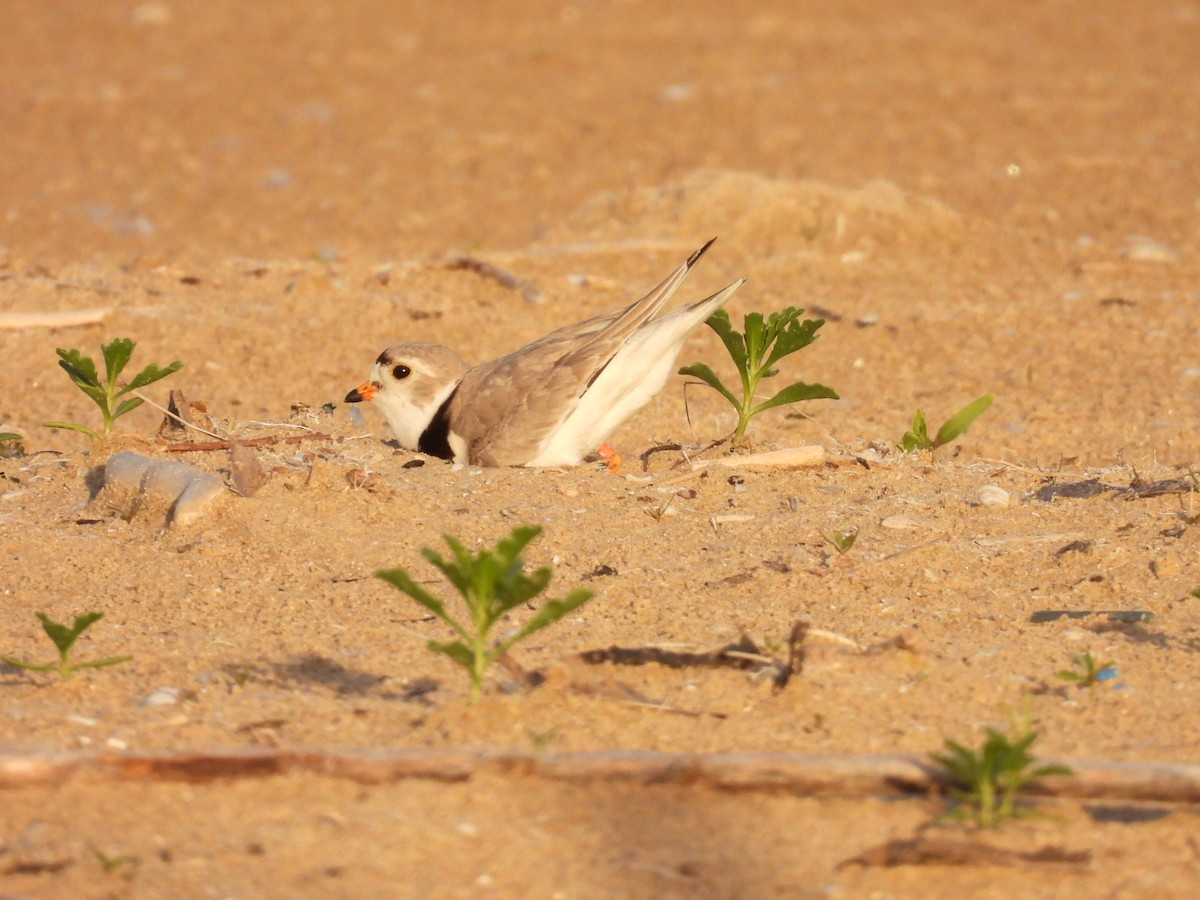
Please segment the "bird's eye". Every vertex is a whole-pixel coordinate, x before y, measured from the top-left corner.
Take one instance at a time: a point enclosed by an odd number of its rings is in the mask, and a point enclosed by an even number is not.
[[[395,379],[400,380],[408,377],[411,373],[411,369],[407,366],[402,364],[394,367],[392,373]]]

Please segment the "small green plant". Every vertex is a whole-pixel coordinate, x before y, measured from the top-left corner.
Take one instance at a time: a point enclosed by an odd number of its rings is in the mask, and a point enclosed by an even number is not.
[[[94,845],[89,845],[90,851],[105,873],[116,875],[131,880],[141,862],[137,857],[126,854],[121,854],[110,856]]]
[[[182,362],[176,360],[163,368],[153,364],[147,366],[125,385],[120,384],[118,378],[132,356],[136,343],[129,338],[119,338],[101,347],[106,369],[105,379],[101,381],[94,361],[76,349],[65,350],[60,348],[56,351],[60,358],[59,365],[79,388],[97,404],[103,414],[103,432],[98,432],[79,423],[46,422],[44,426],[82,432],[97,440],[111,433],[115,420],[141,405],[144,401],[138,396],[120,399],[129,393],[166,377],[182,368]]]
[[[907,453],[919,450],[928,450],[933,451],[953,441],[966,431],[990,406],[994,400],[994,395],[986,395],[977,399],[960,410],[944,422],[933,439],[929,437],[926,420],[922,411],[918,409],[914,417],[912,429],[905,433],[898,446],[901,451]]]
[[[64,680],[77,670],[112,666],[131,660],[132,656],[128,655],[76,663],[70,661],[71,650],[77,639],[97,621],[103,617],[103,613],[93,611],[75,617],[73,625],[69,629],[66,625],[53,621],[43,612],[36,613],[45,632],[57,648],[59,656],[58,663],[36,664],[18,660],[5,656],[0,658],[7,664],[24,670],[57,672]]]
[[[405,593],[447,624],[459,639],[450,642],[428,641],[427,649],[447,656],[467,669],[471,683],[471,702],[481,697],[484,676],[488,667],[518,642],[557,621],[589,600],[593,592],[583,589],[575,589],[562,598],[545,602],[527,623],[508,638],[493,645],[489,638],[490,631],[506,613],[536,596],[546,588],[552,577],[550,568],[539,568],[531,574],[525,574],[521,552],[543,530],[538,526],[519,526],[493,550],[485,549],[474,555],[457,539],[449,535],[443,537],[453,552],[453,558],[447,559],[427,547],[421,554],[442,572],[461,595],[470,615],[470,624],[463,624],[447,611],[445,604],[416,583],[405,569],[380,570],[375,574]]]
[[[10,432],[0,432],[0,458],[11,458],[23,456],[25,452],[22,435]]]
[[[1010,737],[991,727],[986,728],[987,738],[978,752],[948,738],[945,742],[948,753],[931,753],[930,758],[943,767],[956,783],[950,794],[959,802],[953,813],[959,816],[973,819],[982,828],[991,828],[1022,814],[1016,803],[1019,792],[1045,776],[1074,774],[1069,768],[1060,764],[1036,764],[1030,749],[1039,736],[1026,722]]]
[[[854,546],[859,532],[857,526],[847,530],[840,530],[832,529],[827,531],[823,529],[818,529],[819,533],[824,540],[831,545],[840,556],[846,553]]]
[[[1059,679],[1076,683],[1083,687],[1094,688],[1097,683],[1111,679],[1117,674],[1113,662],[1098,663],[1086,649],[1083,653],[1074,657],[1075,668],[1059,670],[1056,674]]]
[[[788,307],[764,319],[760,312],[749,313],[744,318],[744,332],[735,331],[725,309],[718,309],[706,322],[720,337],[738,370],[741,382],[741,398],[723,383],[708,365],[697,363],[681,368],[679,374],[695,377],[716,390],[732,404],[738,415],[738,423],[732,437],[733,446],[741,446],[750,420],[759,413],[786,404],[815,399],[840,399],[836,391],[822,384],[792,383],[761,403],[755,403],[759,382],[779,373],[774,367],[781,359],[804,348],[817,339],[817,332],[824,323],[824,319],[800,319],[804,309]]]

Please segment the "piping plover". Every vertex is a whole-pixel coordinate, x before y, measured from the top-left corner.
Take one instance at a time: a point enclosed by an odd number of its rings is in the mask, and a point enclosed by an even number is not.
[[[347,394],[345,402],[375,401],[402,447],[451,460],[482,466],[573,466],[598,447],[610,433],[665,387],[685,339],[745,282],[742,278],[708,298],[653,319],[713,242],[709,241],[658,286],[626,309],[606,313],[560,329],[504,357],[472,368],[450,349],[433,343],[396,342],[378,355],[368,380]]]

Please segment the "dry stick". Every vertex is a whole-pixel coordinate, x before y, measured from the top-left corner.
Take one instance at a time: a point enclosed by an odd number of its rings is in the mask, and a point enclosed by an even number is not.
[[[130,392],[152,407],[160,411],[186,428],[191,428],[218,440],[211,442],[183,442],[168,444],[165,449],[172,452],[211,451],[231,449],[236,443],[248,447],[286,443],[297,443],[304,440],[332,440],[332,435],[317,432],[301,435],[282,437],[276,436],[242,440],[221,438],[221,435],[184,420],[174,413],[151,400],[135,390]]]
[[[151,400],[139,391],[133,390],[129,392],[145,403],[163,413],[168,417],[174,420],[186,428],[191,428],[202,433],[219,440],[223,440],[221,435],[203,428],[190,422],[186,421],[168,409]]]
[[[413,778],[462,782],[479,775],[524,775],[565,782],[627,782],[644,785],[670,783],[735,791],[759,791],[846,797],[885,796],[940,793],[952,784],[948,775],[921,755],[813,755],[785,752],[695,754],[648,751],[620,751],[546,753],[476,750],[461,748],[348,751],[294,751],[258,748],[216,752],[143,754],[0,754],[0,788],[59,785],[69,777],[85,777],[90,781],[164,781],[202,783],[226,779],[308,773],[366,784],[387,784]],[[1200,804],[1200,764],[1079,760],[1042,760],[1067,763],[1076,774],[1072,777],[1055,776],[1030,786],[1026,795],[1066,799]]]
[[[187,442],[173,443],[166,445],[165,449],[171,452],[194,452],[227,450],[238,444],[247,447],[297,443],[307,440],[332,440],[332,435],[325,433],[309,433],[311,434],[284,436],[270,436],[258,438],[241,440],[220,440],[212,442]]]
[[[523,298],[535,303],[541,299],[540,291],[531,282],[493,264],[472,256],[456,256],[447,260],[446,267],[450,269],[463,269],[471,271],[483,277],[495,280],[505,288],[519,292]]]
[[[77,326],[100,323],[110,312],[110,308],[95,308],[91,309],[68,311],[13,312],[0,312],[0,329],[19,329],[41,327],[57,328]]]

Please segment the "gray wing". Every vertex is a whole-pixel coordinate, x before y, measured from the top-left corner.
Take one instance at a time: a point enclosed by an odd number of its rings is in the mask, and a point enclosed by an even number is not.
[[[450,404],[450,418],[454,431],[467,442],[470,462],[482,465],[521,465],[534,457],[548,437],[569,414],[587,388],[634,331],[654,315],[667,302],[713,241],[707,243],[653,290],[626,309],[602,314],[560,329],[507,356],[475,368],[466,374]]]

